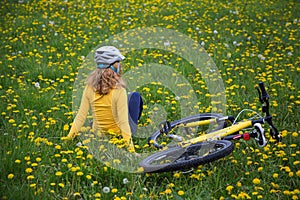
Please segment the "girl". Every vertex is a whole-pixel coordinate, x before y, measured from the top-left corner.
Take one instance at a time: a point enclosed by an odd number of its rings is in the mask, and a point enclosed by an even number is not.
[[[89,109],[92,109],[93,123],[93,130],[110,131],[121,134],[123,138],[128,146],[129,151],[134,151],[134,147],[132,141],[132,133],[136,132],[138,120],[140,118],[143,104],[141,97],[138,92],[131,93],[128,99],[125,88],[125,84],[121,78],[121,67],[120,62],[125,58],[118,49],[112,46],[104,46],[96,50],[95,55],[95,60],[97,67],[89,76],[87,79],[87,83],[83,93],[79,110],[75,118],[72,126],[67,137],[69,139],[77,135],[80,129],[85,122]]]

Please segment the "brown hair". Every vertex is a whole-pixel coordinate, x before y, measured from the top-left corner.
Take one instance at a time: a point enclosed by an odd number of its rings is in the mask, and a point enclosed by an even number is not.
[[[97,68],[88,76],[87,80],[87,84],[95,89],[95,91],[99,93],[101,95],[105,95],[107,94],[114,88],[124,87],[125,89],[125,84],[122,79],[121,76],[109,68],[103,69]]]

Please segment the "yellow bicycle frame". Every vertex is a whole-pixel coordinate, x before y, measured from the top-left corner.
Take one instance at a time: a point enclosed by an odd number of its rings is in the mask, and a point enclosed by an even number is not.
[[[217,140],[226,136],[230,135],[239,131],[250,126],[252,126],[253,122],[250,120],[245,120],[247,121],[238,122],[238,123],[228,127],[203,135],[199,136],[195,138],[184,141],[179,143],[180,146],[183,147],[183,148],[196,143],[201,142],[212,139],[213,140]],[[216,122],[216,119],[208,119],[210,120],[205,120],[197,122],[194,122],[188,123],[185,125],[184,126],[188,127],[200,125],[205,125]]]

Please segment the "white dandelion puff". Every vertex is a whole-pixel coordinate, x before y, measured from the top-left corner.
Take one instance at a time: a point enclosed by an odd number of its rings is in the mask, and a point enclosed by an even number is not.
[[[104,189],[102,189],[104,193],[109,193],[110,192],[110,188],[106,186],[104,187],[102,188]]]
[[[78,147],[82,146],[82,144],[83,143],[79,142],[75,145]]]
[[[123,179],[123,184],[125,184],[129,183],[129,180],[126,178]]]
[[[37,83],[36,81],[35,86],[37,89],[40,89],[40,85],[38,81]]]

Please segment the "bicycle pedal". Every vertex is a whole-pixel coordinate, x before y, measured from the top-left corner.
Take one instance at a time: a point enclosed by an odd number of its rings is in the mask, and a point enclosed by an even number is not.
[[[180,136],[179,136],[172,134],[167,134],[166,137],[172,138],[178,141],[178,142],[182,142],[183,140],[184,139]]]
[[[165,133],[166,134],[172,130],[172,129],[171,125],[169,121],[163,121],[165,122],[161,122],[159,125],[160,129],[160,133]]]

